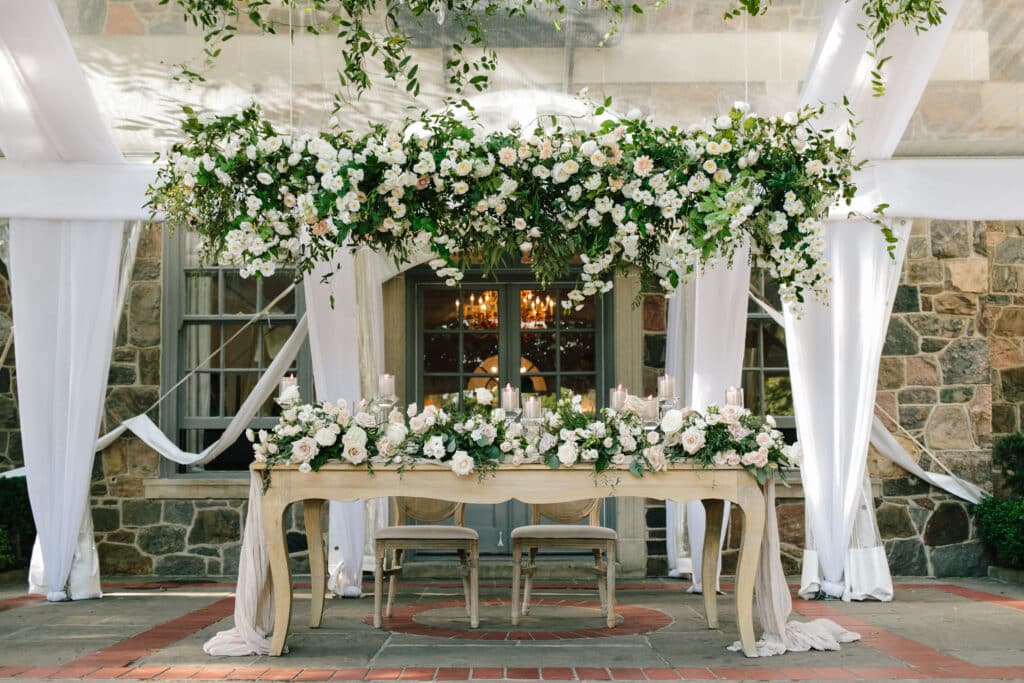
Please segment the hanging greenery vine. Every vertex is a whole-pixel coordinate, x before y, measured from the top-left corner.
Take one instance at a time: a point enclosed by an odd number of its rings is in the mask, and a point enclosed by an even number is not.
[[[618,32],[625,17],[662,7],[669,0],[581,0],[577,3],[555,0],[160,0],[160,5],[176,4],[187,21],[203,30],[207,67],[220,55],[223,45],[238,35],[241,23],[248,22],[260,33],[300,30],[313,34],[334,34],[341,44],[342,67],[338,73],[340,87],[334,103],[339,108],[351,93],[357,97],[372,86],[373,70],[379,66],[386,78],[397,83],[414,96],[420,94],[419,63],[412,57],[413,34],[423,31],[423,21],[436,21],[440,25],[432,39],[445,50],[445,76],[458,94],[468,89],[484,90],[497,63],[496,52],[489,48],[487,20],[495,15],[521,21],[529,15],[543,15],[559,30],[564,19],[582,11],[601,12],[607,19],[601,44]],[[860,25],[872,44],[868,54],[876,61],[871,80],[877,96],[884,92],[884,67],[889,58],[882,53],[886,37],[894,25],[905,25],[920,33],[938,25],[946,13],[942,0],[860,0],[867,20]],[[744,14],[756,16],[766,13],[774,0],[730,0],[723,15],[727,20]],[[182,76],[190,80],[203,80],[201,72],[181,64]]]

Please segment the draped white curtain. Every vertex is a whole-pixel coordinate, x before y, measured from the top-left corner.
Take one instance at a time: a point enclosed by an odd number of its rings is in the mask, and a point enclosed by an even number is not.
[[[808,301],[799,319],[789,307],[785,310],[786,334],[797,426],[805,457],[801,469],[805,496],[805,521],[815,547],[804,554],[805,567],[820,566],[820,582],[803,585],[800,594],[822,591],[828,596],[852,598],[854,594],[875,594],[875,588],[852,588],[850,567],[864,557],[851,558],[850,540],[863,500],[867,450],[870,436],[879,360],[886,333],[888,318],[902,266],[910,224],[902,221],[891,226],[900,239],[893,259],[877,226],[863,221],[829,222],[826,229],[826,252],[833,280],[829,307]],[[891,596],[891,584],[886,567],[879,592]]]
[[[750,278],[749,247],[745,244],[736,250],[731,266],[726,259],[720,258],[708,263],[706,268],[689,283],[678,288],[676,294],[669,302],[666,361],[666,372],[682,379],[684,405],[703,410],[708,404],[722,404],[726,387],[739,385],[741,380],[747,310],[747,294]],[[693,576],[692,591],[702,591],[701,560],[706,519],[703,506],[698,500],[683,504],[666,501],[666,531],[670,572],[678,574],[688,570]],[[684,551],[681,526],[684,518],[687,530],[688,549]],[[730,506],[726,503],[721,542],[725,537]],[[719,577],[714,577],[717,590]]]

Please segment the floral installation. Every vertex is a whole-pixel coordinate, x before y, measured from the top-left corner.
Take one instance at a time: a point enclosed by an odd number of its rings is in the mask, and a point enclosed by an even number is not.
[[[808,108],[779,117],[757,117],[742,102],[706,124],[683,128],[658,126],[636,114],[621,120],[607,118],[608,100],[591,110],[600,124],[592,133],[574,128],[575,120],[549,120],[530,129],[485,133],[474,119],[469,104],[386,126],[377,124],[365,135],[334,129],[313,135],[289,136],[277,130],[254,104],[236,115],[197,115],[188,108],[182,126],[186,139],[172,147],[149,190],[151,211],[200,234],[200,250],[208,261],[239,268],[242,277],[271,275],[284,264],[306,273],[340,248],[370,247],[404,262],[413,251],[429,250],[436,275],[451,287],[459,284],[465,268],[479,264],[487,274],[511,257],[527,257],[542,284],[563,276],[575,255],[583,262],[580,280],[561,305],[578,308],[585,297],[611,290],[615,271],[637,267],[645,287],[661,286],[670,292],[711,258],[729,256],[749,236],[753,261],[778,281],[783,301],[798,306],[808,295],[825,302],[829,283],[824,255],[823,218],[833,204],[850,201],[857,192],[850,175],[861,165],[831,131],[813,128],[824,107]]]
[[[410,405],[406,411],[392,410],[385,423],[379,425],[365,402],[350,409],[345,401],[302,404],[297,389],[289,389],[277,400],[283,411],[279,423],[272,430],[246,431],[258,463],[297,465],[301,472],[313,472],[331,460],[367,468],[371,473],[375,465],[396,467],[401,471],[427,462],[449,468],[457,476],[493,474],[500,464],[544,463],[550,468],[589,467],[597,474],[610,470],[626,470],[638,477],[665,470],[674,462],[693,462],[705,467],[743,467],[763,484],[787,467],[799,465],[799,445],[789,446],[771,418],[763,420],[743,408],[710,406],[706,411],[668,410],[657,426],[645,426],[640,416],[645,402],[630,396],[621,411],[602,409],[596,416],[582,412],[580,396],[566,396],[534,426],[511,420],[501,409],[492,408],[493,394],[486,389],[464,392],[459,412],[433,406]]]

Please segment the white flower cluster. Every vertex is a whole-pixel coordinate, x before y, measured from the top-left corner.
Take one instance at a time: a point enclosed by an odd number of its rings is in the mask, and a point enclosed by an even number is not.
[[[271,276],[281,264],[295,264],[305,272],[343,246],[365,245],[402,258],[414,248],[427,248],[437,256],[429,263],[446,285],[457,285],[468,262],[498,263],[507,251],[528,256],[542,280],[562,274],[571,256],[578,254],[583,264],[579,285],[562,302],[565,307],[580,307],[584,298],[611,290],[615,270],[635,265],[649,284],[658,283],[670,290],[708,259],[730,254],[748,236],[756,259],[778,279],[786,302],[801,302],[808,294],[824,299],[828,282],[824,260],[821,220],[831,204],[852,197],[852,156],[828,134],[814,131],[809,124],[822,110],[803,111],[781,118],[758,118],[739,102],[727,115],[684,129],[656,127],[640,117],[606,123],[592,135],[558,126],[485,135],[475,123],[451,111],[374,129],[363,137],[332,131],[294,137],[277,134],[255,106],[235,116],[189,118],[185,130],[189,140],[174,146],[151,191],[153,208],[199,231],[206,254],[219,263],[238,267],[242,275]]]

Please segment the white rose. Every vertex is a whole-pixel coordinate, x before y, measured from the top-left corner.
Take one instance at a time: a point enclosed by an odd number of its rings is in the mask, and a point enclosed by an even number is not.
[[[353,426],[342,436],[342,443],[345,448],[356,447],[362,448],[365,447],[367,440],[367,434],[363,429],[358,426]]]
[[[369,455],[365,448],[358,446],[350,446],[345,448],[343,454],[346,460],[353,464],[359,464],[365,461]]]
[[[692,455],[701,449],[706,443],[704,431],[696,427],[690,427],[682,433],[681,444],[686,452]]]
[[[358,426],[365,428],[373,428],[376,424],[376,420],[374,416],[364,411],[360,411],[355,416],[355,421]]]
[[[254,431],[250,428],[245,430],[245,435],[246,437],[249,442],[254,442],[256,437]]]
[[[333,446],[337,439],[337,436],[335,432],[328,428],[321,428],[315,433],[314,438],[316,442],[319,446],[326,447]]]
[[[304,462],[298,466],[298,471],[302,473],[308,473],[312,471],[311,465],[307,462]]]
[[[803,458],[802,446],[799,442],[795,442],[792,446],[786,446],[783,450],[783,452],[790,464],[794,466],[800,466]]]
[[[751,452],[743,455],[740,460],[743,465],[750,465],[759,468],[764,467],[768,464],[768,452],[766,448],[761,448],[756,451]]]
[[[404,424],[396,423],[390,423],[385,430],[385,436],[397,445],[403,442],[408,434],[408,430]]]
[[[653,446],[645,450],[644,454],[648,462],[652,469],[657,472],[667,470],[668,466],[668,461],[661,446]]]
[[[557,456],[561,464],[568,466],[570,466],[576,462],[578,455],[577,446],[572,442],[567,442],[558,447]]]
[[[426,419],[421,415],[417,415],[410,418],[409,425],[414,434],[422,434],[429,429],[429,426]]]
[[[635,450],[637,445],[636,441],[634,437],[629,435],[622,435],[619,440],[621,449],[625,452],[631,452]]]
[[[580,153],[584,156],[588,157],[594,153],[597,149],[597,143],[593,140],[588,140],[583,142],[580,148]]]
[[[460,450],[455,452],[451,464],[452,471],[459,476],[464,476],[470,474],[474,468],[474,461],[466,451]]]
[[[646,408],[646,402],[640,397],[632,395],[628,395],[624,402],[623,407],[621,412],[626,413],[631,413],[637,415],[641,415]]]
[[[319,449],[314,439],[307,436],[297,440],[292,444],[291,457],[291,462],[294,464],[308,462],[318,454]]]
[[[683,416],[681,411],[676,409],[672,409],[667,411],[663,418],[660,426],[662,431],[667,434],[679,431],[682,427],[683,421]]]
[[[445,448],[443,440],[440,436],[432,436],[424,443],[422,451],[425,456],[439,460],[445,455]]]
[[[487,389],[482,387],[475,390],[475,398],[478,403],[486,405],[490,405],[494,399],[493,393]]]
[[[299,390],[297,385],[292,384],[286,387],[281,393],[278,399],[277,398],[279,404],[290,403],[288,402],[298,401],[300,398]]]

